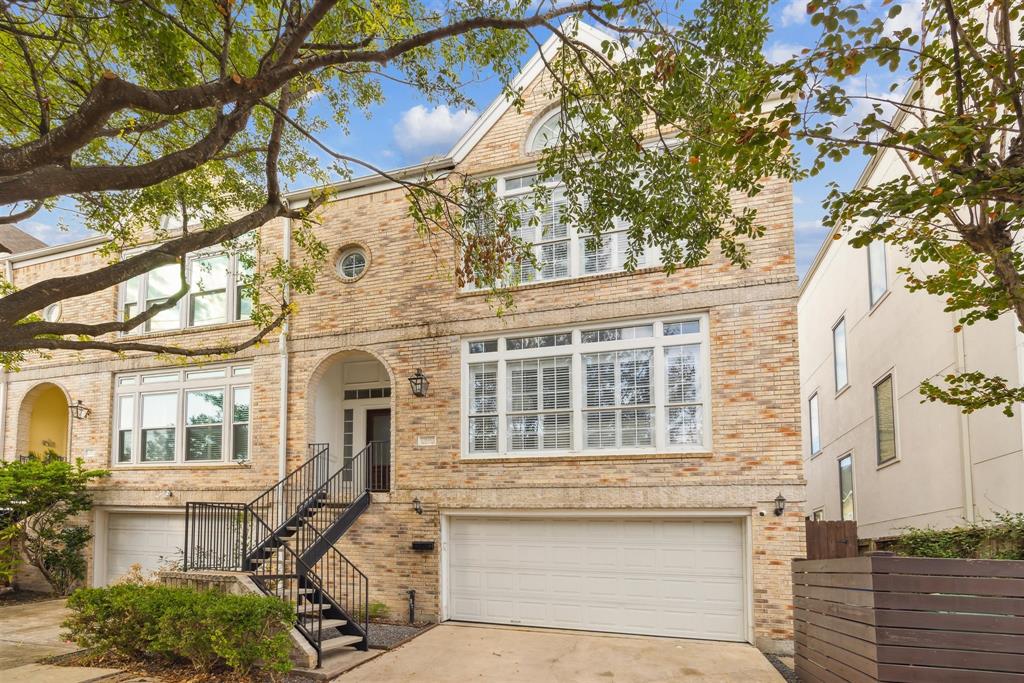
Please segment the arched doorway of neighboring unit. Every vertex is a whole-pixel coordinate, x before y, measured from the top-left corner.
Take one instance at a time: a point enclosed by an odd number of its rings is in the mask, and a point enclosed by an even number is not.
[[[61,457],[67,457],[69,449],[69,398],[63,389],[57,384],[46,382],[33,387],[26,395],[21,404],[19,416],[19,456],[25,456],[31,453],[41,457],[51,450]]]
[[[353,458],[366,463],[370,489],[376,491],[389,491],[391,479],[391,423],[393,382],[388,369],[380,359],[366,351],[344,351],[333,355],[323,361],[313,375],[309,395],[309,414],[312,423],[309,435],[311,442],[328,444],[330,449],[331,471],[345,470],[347,476],[362,476],[362,469],[353,475]]]

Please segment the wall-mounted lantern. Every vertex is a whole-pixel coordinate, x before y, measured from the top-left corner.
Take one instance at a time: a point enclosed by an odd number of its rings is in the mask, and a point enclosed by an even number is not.
[[[426,396],[429,383],[427,378],[419,367],[417,368],[415,374],[408,378],[414,395],[418,397],[422,397]]]
[[[82,401],[80,399],[68,405],[71,416],[76,419],[85,419],[90,415],[91,411],[90,409],[84,406]]]
[[[422,502],[417,496],[412,502],[414,511],[419,515],[423,515],[423,509]]]
[[[774,501],[775,505],[774,512],[775,516],[780,516],[784,514],[785,508],[786,500],[780,492]]]

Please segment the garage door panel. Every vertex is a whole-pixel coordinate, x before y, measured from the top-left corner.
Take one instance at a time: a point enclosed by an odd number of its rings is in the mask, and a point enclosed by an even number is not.
[[[745,640],[745,592],[742,529],[740,522],[668,519],[624,520],[455,518],[449,532],[449,590],[450,618],[463,620],[727,640]],[[472,562],[460,563],[460,558],[472,558]]]
[[[112,513],[107,513],[106,542],[106,574],[102,581],[107,584],[116,582],[129,572],[134,564],[138,564],[144,574],[148,574],[179,557],[184,541],[185,524],[183,515],[179,513]]]

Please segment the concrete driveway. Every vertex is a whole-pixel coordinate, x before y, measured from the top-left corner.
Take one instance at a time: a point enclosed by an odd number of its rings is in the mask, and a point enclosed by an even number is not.
[[[60,624],[68,613],[64,600],[48,600],[0,607],[0,670],[9,669],[32,663],[49,656],[80,650],[78,646],[64,642],[60,637]]]
[[[784,680],[758,650],[746,644],[521,628],[446,623],[436,627],[399,648],[374,659],[335,679],[339,683],[423,683],[463,683],[471,681],[502,683],[592,683],[677,683],[695,681],[713,682],[778,683]]]

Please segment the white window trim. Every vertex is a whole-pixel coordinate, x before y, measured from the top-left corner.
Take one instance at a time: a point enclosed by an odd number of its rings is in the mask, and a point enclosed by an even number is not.
[[[849,328],[846,326],[845,313],[833,324],[831,332],[832,338],[833,372],[833,379],[835,387],[836,396],[850,386],[849,373],[849,347],[848,342]],[[843,347],[844,371],[846,376],[844,384],[839,385],[838,378],[838,356],[836,352],[836,331],[842,325],[843,327]]]
[[[901,452],[899,440],[899,416],[898,412],[899,396],[894,368],[890,368],[877,379],[872,385],[872,410],[875,452],[875,461],[876,469],[882,469],[901,461]],[[893,422],[893,443],[895,456],[883,462],[880,461],[880,436],[877,405],[877,387],[887,379],[891,379],[891,383]]]
[[[709,453],[713,451],[711,423],[710,352],[709,316],[705,313],[668,316],[658,319],[599,321],[570,328],[549,328],[530,330],[514,330],[463,339],[461,345],[461,375],[460,452],[463,459],[541,458],[574,456],[603,457],[684,453]],[[651,389],[654,400],[654,447],[585,448],[583,429],[583,374],[582,355],[592,353],[639,349],[654,349],[651,371]],[[572,419],[572,448],[531,451],[509,451],[507,447],[507,412],[506,361],[546,358],[571,355]],[[665,376],[664,347],[700,344],[700,404],[702,408],[703,445],[667,445],[666,415],[667,401]],[[469,365],[489,362],[497,363],[497,396],[498,448],[496,452],[470,453],[469,423],[471,392]],[[581,333],[586,330],[631,326],[646,324],[654,325],[654,337],[582,344]],[[571,331],[572,343],[568,345],[512,351],[505,349],[506,338],[548,334]],[[700,332],[667,336],[663,334],[664,324],[699,319]],[[469,343],[498,338],[498,350],[494,352],[469,354]]]
[[[867,253],[868,279],[869,309],[872,310],[885,299],[890,290],[890,285],[888,269],[888,256],[885,246],[885,242],[878,240],[874,240],[870,242],[865,250]],[[881,258],[882,274],[884,282],[884,289],[875,297],[873,288],[874,270],[872,263],[872,254],[871,249],[876,243],[881,252]]]
[[[253,402],[254,398],[252,374],[235,375],[234,370],[240,367],[252,368],[250,364],[228,366],[169,368],[117,374],[114,380],[115,387],[110,456],[111,466],[115,468],[159,467],[175,466],[196,467],[243,463],[251,460]],[[220,460],[185,460],[185,442],[187,403],[185,396],[187,392],[204,389],[220,389],[224,391],[225,403],[223,410],[222,433],[222,456]],[[146,462],[141,460],[142,418],[142,396],[158,394],[176,394],[175,454],[174,460]],[[234,396],[236,388],[250,388],[247,452],[250,456],[245,461],[233,459]],[[118,455],[121,396],[133,395],[132,462],[118,462]],[[226,376],[220,377],[188,380],[185,373],[198,370],[213,370],[224,369]],[[141,381],[146,376],[175,374],[176,380],[166,382],[145,384]],[[119,380],[126,377],[135,377],[135,383],[122,385]]]
[[[541,131],[551,119],[562,117],[562,110],[559,106],[554,108],[536,119],[531,128],[526,138],[524,148],[525,154],[539,154],[552,145],[546,145],[538,146],[538,137]]]
[[[821,408],[820,393],[816,390],[807,397],[808,419],[808,445],[811,458],[820,454],[824,449],[821,436],[821,423],[820,419]],[[814,416],[810,407],[813,401],[817,406],[817,419],[815,424]],[[814,450],[814,437],[816,431],[817,433],[818,449]]]
[[[224,249],[211,249],[192,253],[187,256],[185,267],[186,278],[191,278],[193,262],[225,254],[228,258],[227,275],[225,287],[225,319],[206,323],[190,324],[193,294],[202,293],[202,290],[192,290],[190,281],[190,290],[177,303],[178,322],[177,327],[160,330],[145,330],[145,324],[133,330],[122,333],[124,336],[167,333],[177,331],[195,329],[224,324],[247,321],[249,319],[236,316],[237,307],[239,300],[239,275],[241,268],[238,254]],[[150,272],[139,275],[139,285],[136,304],[137,308],[136,315],[144,310]],[[124,314],[128,281],[120,283],[118,290],[118,319],[122,321],[126,319]],[[126,258],[146,250],[135,250],[125,254]]]
[[[611,274],[628,272],[623,268],[615,268],[592,273],[584,272],[584,257],[586,249],[586,242],[590,235],[581,233],[577,226],[567,225],[567,238],[557,238],[546,235],[534,243],[534,253],[539,255],[541,245],[565,241],[569,242],[568,257],[568,272],[567,276],[533,280],[519,283],[514,287],[521,287],[586,278],[605,276]],[[506,180],[539,173],[535,166],[521,168],[496,177],[497,185],[497,196],[499,200],[527,197],[533,192],[535,187],[543,187],[553,191],[561,187],[559,180],[551,180],[515,190],[506,190]],[[644,258],[645,262],[641,269],[661,267],[661,253],[657,247],[647,246]],[[608,238],[626,232],[629,227],[619,227],[603,232],[602,238]],[[469,292],[476,291],[470,282],[463,290]]]
[[[839,508],[839,521],[856,521],[857,517],[857,488],[855,469],[855,465],[856,459],[853,451],[848,451],[843,453],[836,458],[837,488]],[[846,520],[843,516],[842,493],[841,466],[842,461],[847,458],[850,458],[850,477],[852,490],[853,512],[853,516],[850,520]]]

